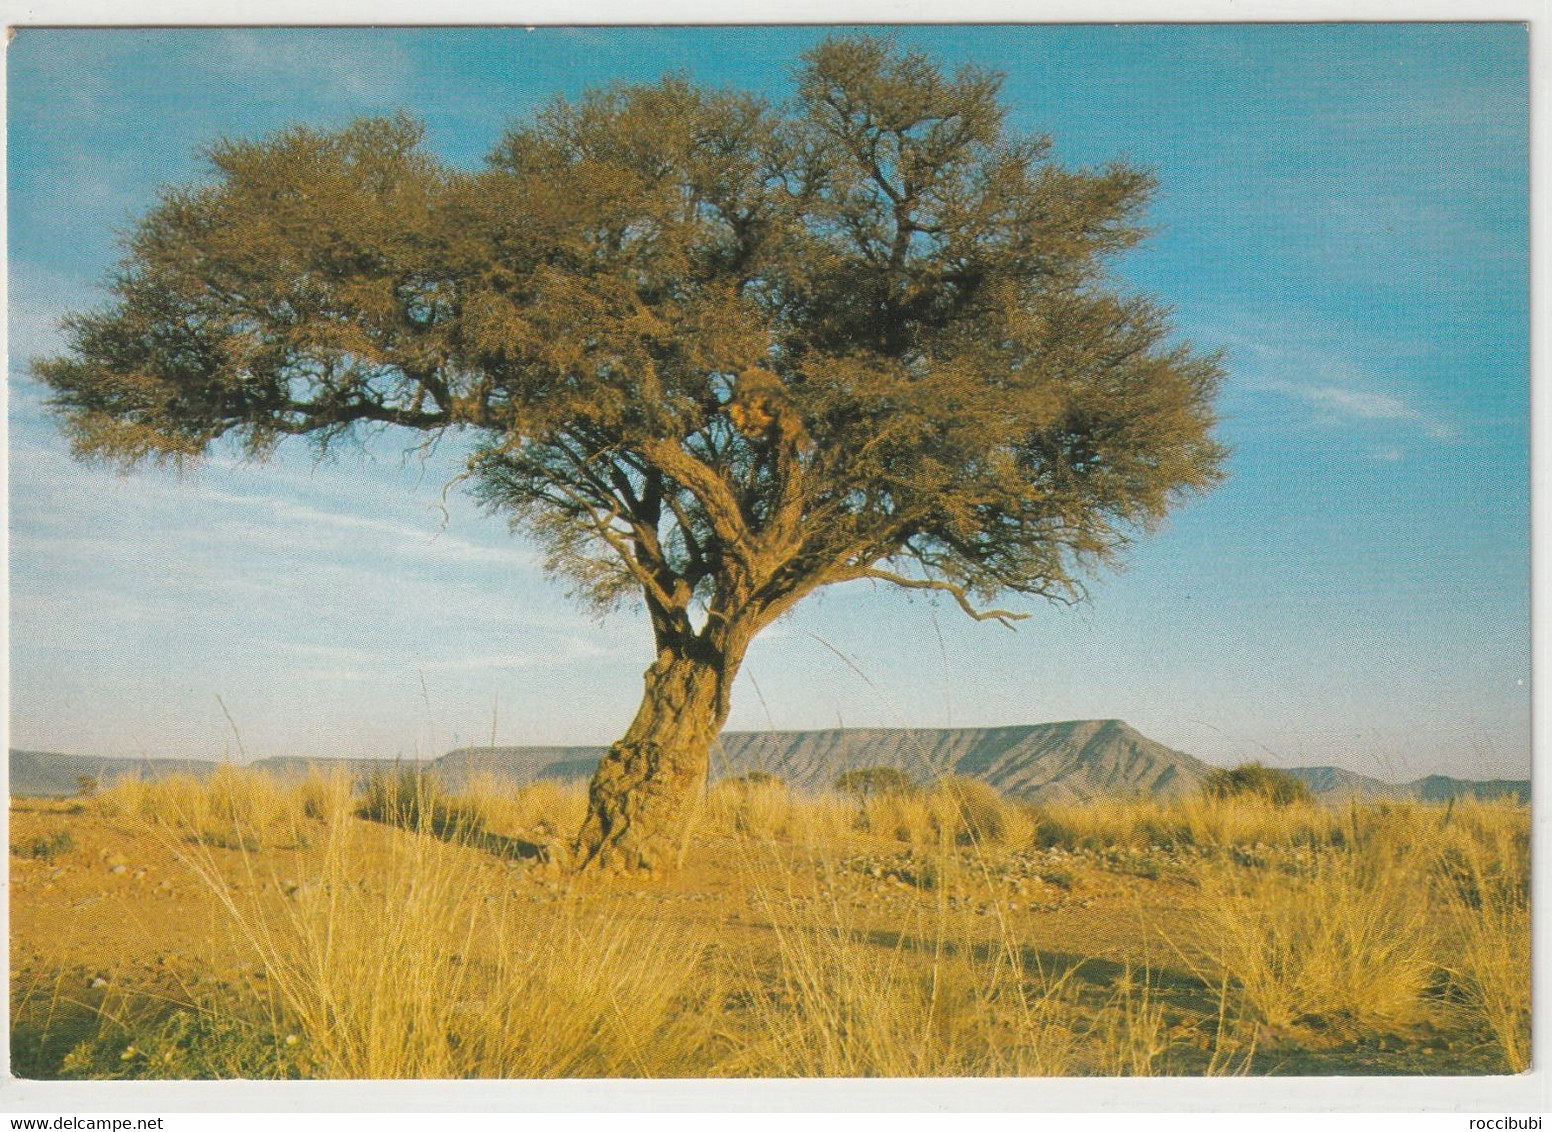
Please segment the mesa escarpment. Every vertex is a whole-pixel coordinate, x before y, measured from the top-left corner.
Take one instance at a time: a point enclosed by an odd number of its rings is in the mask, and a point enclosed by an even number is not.
[[[1173,798],[1197,792],[1211,766],[1200,759],[1154,741],[1117,718],[978,728],[864,728],[723,733],[711,751],[711,781],[755,773],[769,774],[800,791],[828,790],[842,772],[870,767],[892,767],[919,784],[954,775],[984,781],[1010,798],[1056,803],[1107,797]],[[312,767],[343,767],[361,779],[408,765],[425,770],[450,790],[463,788],[481,776],[520,786],[539,781],[587,781],[607,750],[598,746],[488,746],[458,748],[434,760],[269,758],[251,764],[283,780],[302,778]],[[14,750],[10,752],[10,791],[14,796],[59,797],[77,794],[83,781],[103,786],[126,777],[155,779],[177,774],[203,779],[215,771],[218,763],[189,759],[120,759]],[[1333,766],[1290,769],[1321,799],[1415,798],[1439,802],[1453,796],[1529,798],[1529,782],[1518,780],[1475,781],[1436,775],[1397,785]]]

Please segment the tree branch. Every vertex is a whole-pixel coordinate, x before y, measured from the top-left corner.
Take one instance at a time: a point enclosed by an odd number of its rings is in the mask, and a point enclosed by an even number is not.
[[[647,440],[641,447],[644,456],[696,497],[704,510],[713,532],[727,555],[746,562],[753,537],[744,519],[736,495],[720,473],[673,442],[664,440]]]
[[[964,587],[947,581],[934,579],[913,579],[892,572],[870,567],[848,572],[840,580],[848,580],[864,578],[885,581],[904,588],[939,591],[949,593],[965,613],[977,621],[995,620],[1010,630],[1014,629],[1013,621],[1028,619],[1031,614],[999,609],[979,610],[972,603]]]
[[[684,605],[663,588],[659,580],[621,535],[611,524],[624,517],[617,509],[601,515],[594,504],[559,480],[554,483],[573,503],[586,518],[600,537],[613,549],[624,565],[642,587],[649,602],[655,603],[666,617],[678,617],[684,613]],[[638,540],[635,547],[638,551],[641,545]]]

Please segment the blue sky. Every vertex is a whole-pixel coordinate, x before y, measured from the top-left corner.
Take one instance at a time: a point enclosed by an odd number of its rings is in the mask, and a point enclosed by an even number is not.
[[[1096,164],[1122,155],[1159,175],[1153,239],[1118,265],[1122,279],[1172,304],[1180,337],[1228,352],[1220,437],[1235,448],[1226,485],[1180,511],[1078,610],[1037,607],[1016,633],[966,620],[952,605],[858,584],[820,594],[756,641],[736,690],[730,727],[945,726],[1119,716],[1158,740],[1218,762],[1331,763],[1397,780],[1428,772],[1523,776],[1530,760],[1527,37],[1518,24],[901,28],[902,42],[1003,70],[1014,125],[1052,134],[1061,161]],[[449,163],[474,166],[512,122],[557,94],[684,69],[700,82],[786,94],[793,59],[824,32],[808,29],[20,30],[8,53],[11,746],[87,754],[239,755],[356,755],[436,754],[461,741],[531,743],[608,743],[631,718],[651,649],[643,616],[627,609],[599,623],[566,602],[527,546],[443,485],[456,468],[383,442],[317,466],[304,448],[257,468],[219,457],[195,474],[116,473],[71,462],[24,366],[57,348],[59,314],[98,302],[121,235],[166,184],[199,176],[201,143],[406,108],[427,123],[430,147]]]

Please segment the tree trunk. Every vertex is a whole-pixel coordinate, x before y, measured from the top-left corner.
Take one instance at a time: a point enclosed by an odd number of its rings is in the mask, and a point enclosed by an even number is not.
[[[701,648],[700,655],[688,655],[665,648],[645,674],[644,698],[629,729],[602,760],[590,783],[588,815],[578,838],[577,859],[582,869],[620,872],[669,871],[681,863],[693,819],[707,776],[710,750],[726,719],[731,685],[739,660]]]

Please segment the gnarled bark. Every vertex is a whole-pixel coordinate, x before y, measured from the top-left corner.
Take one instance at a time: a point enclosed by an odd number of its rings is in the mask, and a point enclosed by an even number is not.
[[[681,861],[707,774],[710,750],[728,715],[730,688],[739,660],[709,649],[692,656],[665,647],[645,675],[644,697],[631,726],[602,760],[591,781],[588,815],[579,836],[576,857],[581,869],[616,872],[660,872],[676,868]]]

